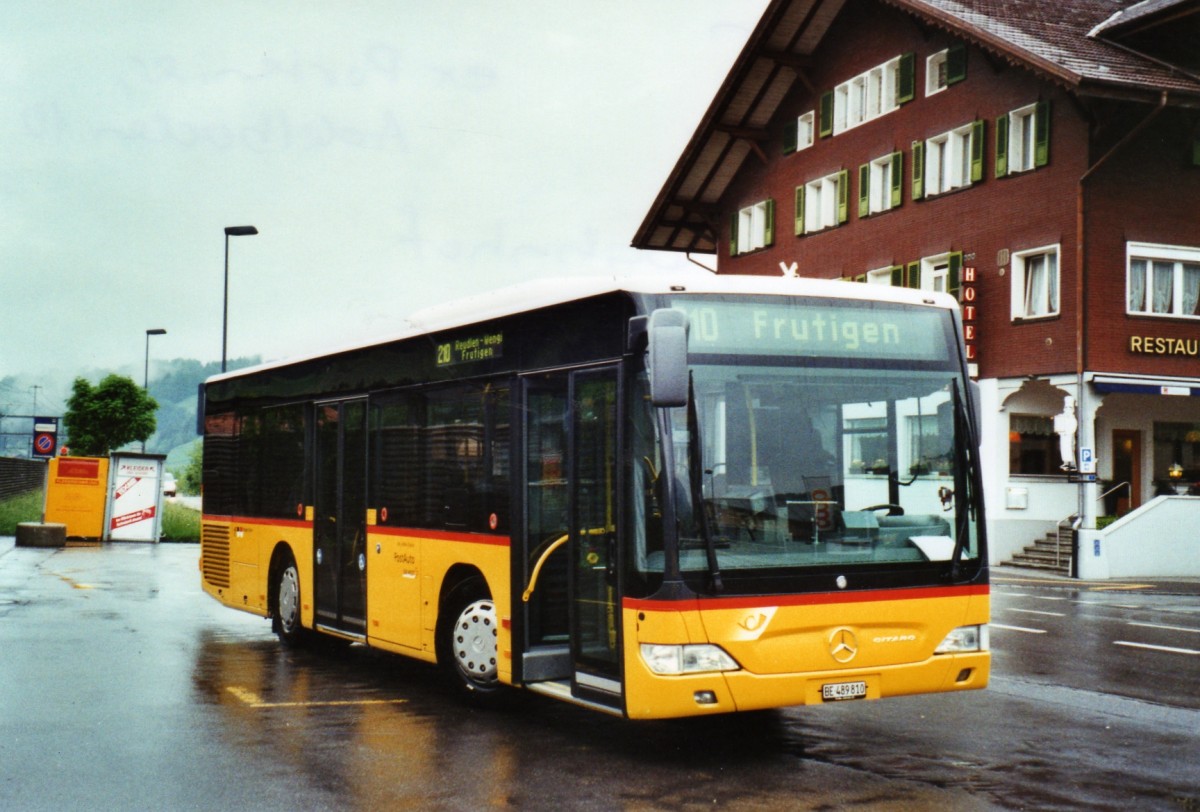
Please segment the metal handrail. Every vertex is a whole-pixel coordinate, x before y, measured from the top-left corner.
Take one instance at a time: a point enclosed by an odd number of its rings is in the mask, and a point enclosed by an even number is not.
[[[1128,496],[1131,502],[1132,500],[1132,487],[1131,482],[1127,481],[1117,484],[1104,493],[1097,497],[1097,501],[1102,499],[1123,487],[1128,488]]]
[[[1082,517],[1074,512],[1057,522],[1055,535],[1056,543],[1055,560],[1056,566],[1061,566],[1062,533],[1065,526],[1069,526],[1072,533],[1078,530],[1082,523]],[[1121,488],[1127,488],[1130,501],[1132,497],[1132,487],[1131,482],[1125,481],[1115,485],[1096,498],[1098,502]]]
[[[1068,525],[1073,533],[1079,528],[1082,523],[1082,518],[1078,514],[1072,513],[1072,514],[1060,520],[1056,525],[1055,563],[1056,567],[1061,567],[1062,534],[1064,525]]]

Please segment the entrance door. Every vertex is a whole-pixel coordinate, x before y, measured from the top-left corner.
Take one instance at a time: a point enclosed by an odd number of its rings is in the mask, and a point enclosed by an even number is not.
[[[570,679],[573,694],[616,705],[621,697],[616,509],[617,495],[617,372],[615,368],[543,375],[526,380],[527,417],[526,434],[526,581],[540,561],[542,567],[526,610],[527,641],[530,651],[539,656],[526,679]]]
[[[356,634],[365,633],[366,527],[366,461],[365,400],[317,404],[314,525],[315,557],[315,604],[318,625]]]
[[[1112,433],[1113,456],[1113,484],[1116,488],[1122,483],[1129,483],[1129,487],[1123,487],[1116,491],[1117,499],[1117,515],[1123,515],[1139,507],[1141,502],[1141,432],[1137,431],[1116,429]]]

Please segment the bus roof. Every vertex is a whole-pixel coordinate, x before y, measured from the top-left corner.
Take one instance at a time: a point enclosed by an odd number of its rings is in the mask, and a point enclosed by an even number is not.
[[[207,379],[209,383],[235,378],[261,371],[385,344],[612,293],[659,294],[681,293],[783,295],[835,298],[862,301],[881,301],[957,309],[957,301],[949,294],[882,285],[871,285],[835,280],[779,276],[721,275],[697,272],[645,273],[634,276],[584,276],[540,279],[439,304],[413,313],[403,318],[407,328],[398,333],[310,354],[283,359],[215,375]]]

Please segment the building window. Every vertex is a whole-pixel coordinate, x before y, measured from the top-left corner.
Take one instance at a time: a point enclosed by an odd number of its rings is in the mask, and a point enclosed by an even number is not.
[[[774,234],[774,201],[769,199],[743,208],[732,216],[730,228],[730,255],[735,256],[759,250],[773,244]]]
[[[982,178],[983,121],[977,121],[921,142],[914,142],[914,198],[934,195],[965,187]]]
[[[1127,279],[1127,309],[1129,313],[1191,318],[1200,317],[1200,249],[1140,243],[1127,243],[1128,274]]]
[[[1009,420],[1010,424],[1009,441],[1009,455],[1010,475],[1044,475],[1061,474],[1058,438],[1054,430],[1053,417],[1023,414],[1011,414]]]
[[[902,153],[897,152],[882,157],[860,167],[859,182],[858,215],[862,217],[887,211],[900,205],[902,197]]]
[[[1049,150],[1050,113],[1049,102],[1040,102],[1014,110],[996,120],[996,160],[995,173],[997,177],[1031,170],[1048,164]]]
[[[784,153],[788,154],[806,149],[812,145],[814,141],[816,124],[815,111],[809,111],[788,124],[784,133]]]
[[[1012,260],[1012,319],[1031,319],[1059,315],[1059,246],[1049,246],[1013,254]]]
[[[1154,422],[1153,427],[1154,448],[1153,475],[1157,495],[1172,492],[1178,494],[1195,494],[1200,487],[1200,423],[1164,423]]]
[[[966,78],[966,50],[964,45],[956,45],[929,56],[926,63],[926,96],[933,95]]]
[[[910,53],[892,59],[861,74],[837,86],[822,102],[821,135],[838,134],[896,110],[903,103],[913,98],[914,56]],[[827,123],[827,115],[832,117]]]
[[[866,280],[868,284],[892,285],[892,278],[895,268],[891,267],[880,268],[868,272],[866,276]]]
[[[800,236],[836,226],[848,220],[848,173],[844,170],[812,181],[795,189],[795,235]]]

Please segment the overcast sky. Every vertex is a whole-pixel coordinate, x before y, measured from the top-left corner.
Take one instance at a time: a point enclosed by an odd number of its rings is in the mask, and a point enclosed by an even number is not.
[[[691,268],[681,256],[632,250],[631,238],[766,5],[766,0],[576,0],[312,2],[5,0],[0,15],[0,375],[70,377],[95,368],[141,374],[147,328],[166,328],[169,334],[151,339],[151,358],[220,359],[225,226],[255,224],[260,234],[230,239],[229,357],[281,358],[396,332],[404,315],[428,305],[535,277]]]

